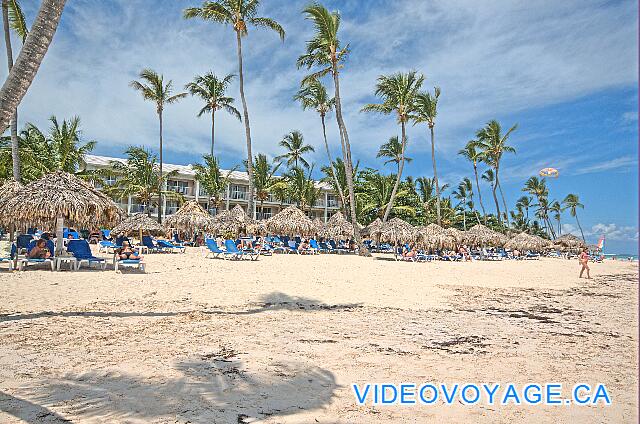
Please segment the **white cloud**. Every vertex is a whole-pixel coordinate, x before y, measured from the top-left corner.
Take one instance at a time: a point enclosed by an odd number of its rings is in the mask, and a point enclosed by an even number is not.
[[[629,155],[597,163],[577,169],[574,173],[575,175],[579,175],[605,171],[620,170],[637,169],[638,162],[636,157]]]
[[[614,223],[598,223],[589,228],[584,228],[584,234],[586,238],[597,239],[601,236],[605,235],[606,240],[621,241],[638,241],[638,227],[630,226],[620,226]],[[569,233],[580,236],[580,230],[575,224],[562,224],[563,235]]]
[[[426,87],[441,86],[443,91],[437,126],[437,148],[442,156],[451,157],[485,121],[507,113],[569,100],[608,88],[635,84],[637,76],[636,4],[629,0],[615,3],[540,0],[525,2],[432,1],[410,0],[384,3],[379,7],[362,7],[362,2],[341,2],[343,18],[342,39],[351,43],[352,53],[341,75],[345,114],[355,156],[370,165],[380,144],[399,131],[393,117],[359,113],[362,103],[371,102],[377,75],[416,68],[427,76]],[[237,72],[235,39],[229,27],[181,19],[181,9],[200,2],[196,0],[151,9],[144,0],[116,0],[108,2],[77,0],[66,5],[62,25],[36,79],[22,105],[20,118],[44,125],[48,115],[68,116],[80,114],[87,137],[97,139],[100,146],[157,145],[157,121],[153,106],[145,101],[127,85],[143,67],[153,67],[174,81],[178,90],[196,74],[213,69],[220,74]],[[284,45],[273,32],[252,29],[244,42],[246,86],[255,151],[278,154],[278,140],[288,131],[299,128],[317,149],[314,160],[323,160],[318,118],[313,112],[303,112],[291,99],[304,72],[295,69],[295,60],[312,34],[312,27],[300,14],[308,0],[264,3],[264,15],[276,18],[288,32]],[[209,120],[195,118],[200,103],[193,99],[188,99],[166,108],[165,119],[166,156],[208,151]],[[217,147],[240,158],[245,150],[243,125],[222,114],[217,123]],[[410,155],[416,157],[415,167],[428,156],[429,146],[425,127],[409,127]],[[513,170],[517,176],[531,175],[544,161],[542,154]],[[329,118],[328,135],[335,153],[339,151],[334,117]],[[240,107],[236,84],[230,90]],[[521,143],[516,132],[512,142]]]

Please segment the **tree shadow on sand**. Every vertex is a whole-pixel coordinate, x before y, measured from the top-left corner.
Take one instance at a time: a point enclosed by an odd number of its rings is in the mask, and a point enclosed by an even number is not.
[[[6,322],[53,317],[83,317],[114,318],[143,317],[170,317],[194,313],[228,315],[247,315],[279,310],[294,310],[311,312],[321,310],[343,310],[348,311],[362,307],[362,303],[340,304],[327,304],[315,299],[288,295],[280,292],[273,292],[262,296],[258,302],[248,304],[246,308],[239,310],[209,309],[182,311],[91,311],[84,310],[76,311],[46,311],[27,313],[16,313],[0,314],[0,323]]]
[[[87,420],[106,422],[119,422],[131,420],[141,420],[146,422],[169,419],[173,422],[210,423],[216,422],[235,423],[244,423],[256,418],[263,419],[269,416],[283,416],[328,405],[337,386],[333,374],[325,369],[301,365],[293,362],[272,364],[267,372],[257,374],[246,369],[241,361],[232,358],[236,353],[223,350],[219,353],[179,363],[174,367],[181,375],[176,378],[165,379],[156,377],[144,378],[128,374],[91,372],[79,375],[68,375],[60,379],[44,381],[36,387],[24,389],[30,399],[57,409],[60,413],[80,422]]]

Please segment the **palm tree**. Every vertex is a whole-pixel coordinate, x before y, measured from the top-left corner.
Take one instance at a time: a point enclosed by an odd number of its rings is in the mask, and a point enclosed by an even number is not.
[[[208,194],[210,207],[212,203],[218,213],[225,193],[230,180],[231,173],[235,171],[237,167],[232,168],[224,176],[219,166],[219,162],[217,158],[211,155],[203,155],[204,164],[193,164],[191,165],[195,172],[195,178],[199,183],[201,188]]]
[[[63,120],[61,124],[56,117],[52,116],[49,120],[52,124],[48,134],[45,134],[33,124],[27,123],[24,129],[19,134],[18,139],[20,147],[21,167],[21,174],[23,182],[30,182],[40,178],[47,174],[60,170],[70,173],[74,173],[80,176],[89,176],[84,171],[86,164],[84,157],[95,148],[96,142],[92,141],[85,142],[81,140],[80,120],[77,116],[67,120]],[[11,142],[10,137],[5,137],[1,140],[5,143]]]
[[[21,38],[23,45],[27,37],[28,31],[24,15],[17,0],[2,0],[2,7],[3,25],[9,73],[13,66],[13,55],[10,30],[12,30]],[[14,111],[10,127],[11,139],[13,179],[19,183],[21,179],[20,170],[20,163],[18,137],[18,124],[17,107]]]
[[[332,110],[335,104],[334,98],[329,98],[325,87],[318,79],[311,79],[302,84],[300,89],[293,98],[301,103],[303,110],[314,109],[319,115],[321,119],[324,142],[329,166],[333,167],[333,161],[327,140],[325,119],[327,114]],[[334,185],[338,192],[342,205],[346,205],[346,201],[342,187],[337,180],[337,173],[334,168],[332,174],[334,181]]]
[[[435,151],[435,140],[434,133],[435,119],[437,115],[437,103],[441,92],[439,87],[434,87],[434,96],[427,92],[428,93],[419,93],[416,97],[415,112],[412,118],[413,118],[415,124],[426,122],[429,128],[431,141],[431,153],[435,184],[437,216],[438,225],[441,225],[440,198],[440,191],[437,173]]]
[[[382,175],[375,171],[371,170],[366,170],[362,172],[357,189],[358,200],[362,203],[362,211],[363,215],[368,216],[372,222],[375,218],[382,218],[391,203],[392,193],[396,178],[394,175]],[[414,207],[407,205],[401,205],[396,202],[391,206],[394,215],[402,214],[415,216],[416,212]],[[410,195],[409,190],[400,187],[396,194],[396,198],[402,198]]]
[[[554,200],[549,207],[549,211],[554,213],[554,218],[556,219],[557,223],[558,236],[562,235],[561,234],[561,218],[562,208],[561,203],[556,200]]]
[[[318,193],[311,176],[313,165],[309,171],[308,176],[301,167],[296,167],[290,168],[288,172],[283,175],[283,179],[287,182],[289,197],[296,202],[302,211],[305,211],[306,206],[312,207],[318,197]]]
[[[40,8],[33,23],[32,27],[12,68],[0,91],[0,133],[4,132],[9,124],[14,113],[35,77],[56,31],[66,0],[42,0]]]
[[[392,136],[389,140],[380,147],[376,157],[379,158],[383,157],[389,159],[384,162],[385,166],[390,163],[395,163],[399,171],[401,162],[404,160],[404,162],[409,163],[413,160],[405,155],[403,159],[403,147],[397,136]]]
[[[343,193],[345,202],[341,204],[341,208],[348,217],[350,213],[350,205],[348,201],[350,197],[347,181],[346,167],[343,160],[341,158],[337,158],[331,165],[323,166],[321,170],[325,176],[320,180],[331,185],[334,191]],[[359,163],[358,161],[354,166],[352,178],[355,179],[358,173]]]
[[[254,185],[256,192],[256,197],[260,204],[260,214],[263,215],[263,204],[268,198],[272,188],[278,181],[275,175],[282,163],[278,163],[273,165],[269,162],[265,154],[258,154],[255,158],[253,178],[254,178]]]
[[[544,226],[548,229],[549,237],[556,238],[549,217],[549,207],[548,196],[549,192],[546,184],[546,180],[533,176],[526,181],[523,189],[522,190],[536,197],[538,207],[541,213],[537,215],[544,221]]]
[[[143,99],[155,103],[159,121],[159,169],[160,175],[163,175],[163,112],[165,105],[172,104],[187,96],[187,93],[181,93],[172,95],[173,89],[171,79],[165,85],[163,76],[148,68],[141,71],[139,75],[142,82],[135,80],[130,83],[130,86],[136,90],[141,92]],[[160,196],[158,208],[158,222],[162,223],[162,196],[163,190],[160,186],[158,190]],[[164,178],[159,178],[157,182],[162,182]]]
[[[505,214],[507,214],[507,207],[503,192],[500,184],[499,177],[500,162],[504,153],[515,153],[515,149],[507,144],[510,134],[517,129],[517,124],[513,125],[505,134],[502,134],[502,129],[499,123],[495,120],[490,120],[486,126],[477,132],[478,146],[482,152],[482,160],[494,168],[494,176],[493,195],[496,206],[498,218],[498,222],[501,223],[501,216],[497,199],[496,189],[499,189],[502,198]],[[507,215],[507,223],[509,226],[509,220]]]
[[[361,111],[370,112],[376,112],[386,114],[395,113],[397,120],[401,127],[400,157],[398,159],[398,170],[394,187],[391,194],[391,198],[383,217],[383,223],[387,220],[392,208],[398,188],[402,179],[402,173],[405,161],[404,157],[405,153],[407,140],[406,133],[406,124],[414,107],[418,91],[421,87],[424,80],[423,76],[417,74],[414,70],[407,73],[398,73],[387,76],[382,75],[378,78],[375,94],[382,98],[382,103],[372,104],[368,104],[363,107]]]
[[[206,104],[202,107],[197,116],[200,117],[206,113],[211,113],[211,156],[214,156],[215,128],[215,112],[223,109],[228,113],[241,121],[241,117],[239,112],[233,105],[234,99],[225,95],[226,90],[235,76],[232,74],[226,75],[223,79],[219,79],[214,73],[210,72],[202,76],[196,76],[192,82],[187,84],[185,88],[193,96],[200,97]]]
[[[247,167],[249,179],[249,187],[248,210],[253,212],[253,172],[250,125],[248,109],[244,89],[244,80],[242,46],[242,37],[248,35],[248,24],[256,27],[270,29],[277,33],[284,42],[285,32],[281,25],[274,20],[269,18],[257,16],[260,0],[217,0],[215,1],[204,1],[201,7],[188,8],[184,10],[184,19],[200,18],[204,20],[231,26],[235,32],[236,38],[240,95],[243,107],[243,116],[247,148]]]
[[[105,185],[103,189],[106,194],[116,199],[122,199],[131,196],[141,202],[147,214],[151,212],[150,206],[157,198],[157,205],[159,209],[163,197],[181,201],[183,198],[181,194],[171,191],[161,190],[165,185],[167,179],[177,175],[177,170],[164,174],[160,173],[156,156],[144,148],[131,146],[125,152],[127,156],[127,162],[115,161],[110,162],[110,169],[101,170],[102,176],[116,176],[117,178],[113,185]]]
[[[484,223],[486,226],[486,213],[485,208],[483,204],[482,198],[482,194],[479,185],[479,180],[477,166],[478,162],[480,162],[482,157],[480,153],[477,149],[477,140],[471,140],[467,142],[464,148],[457,153],[462,156],[468,160],[473,164],[474,173],[479,201],[484,219]]]
[[[578,219],[577,212],[577,208],[581,208],[584,209],[584,205],[580,201],[578,195],[574,194],[568,194],[562,202],[564,206],[564,210],[569,209],[571,217],[575,217],[576,221],[581,233],[583,241],[586,242],[582,228]]]
[[[298,162],[301,162],[302,166],[309,169],[309,164],[303,155],[315,151],[311,145],[304,145],[304,138],[301,132],[297,130],[295,130],[283,136],[285,137],[278,144],[286,149],[286,153],[276,157],[275,160],[279,161],[287,159],[287,166],[291,167],[298,168]]]
[[[353,164],[350,143],[347,129],[343,118],[340,91],[339,69],[341,69],[348,53],[348,47],[342,47],[338,35],[340,23],[340,14],[336,12],[330,12],[323,6],[317,3],[306,7],[303,12],[309,20],[313,22],[315,29],[315,37],[307,42],[306,53],[298,58],[297,63],[298,68],[305,67],[309,69],[315,66],[320,66],[320,70],[308,76],[306,80],[316,79],[330,73],[333,77],[336,118],[340,133],[343,158],[346,169],[346,177],[349,194],[349,201],[352,222],[357,222],[353,172]],[[365,256],[371,256],[368,251],[362,244],[360,233],[356,229],[358,225],[354,225],[354,240],[359,245],[361,254]]]
[[[526,214],[526,218],[528,221],[529,217],[529,209],[532,205],[532,198],[527,196],[521,196],[516,202],[516,207],[519,209],[524,209]]]

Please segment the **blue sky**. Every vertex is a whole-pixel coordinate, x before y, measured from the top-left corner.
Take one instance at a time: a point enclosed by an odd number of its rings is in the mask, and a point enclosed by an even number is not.
[[[354,155],[365,166],[384,167],[374,156],[380,144],[399,132],[393,117],[358,113],[363,104],[372,102],[377,75],[414,69],[425,74],[427,89],[437,85],[442,89],[436,135],[440,179],[455,185],[473,169],[455,153],[490,119],[498,119],[505,127],[520,124],[511,140],[518,153],[505,158],[501,175],[509,204],[520,196],[523,182],[544,166],[558,167],[561,177],[550,182],[551,197],[561,199],[569,192],[577,193],[586,207],[578,212],[589,242],[606,232],[610,252],[638,252],[638,61],[637,10],[636,1],[546,1],[346,0],[324,2],[342,13],[342,38],[353,50],[341,75],[346,123],[350,133]],[[181,18],[182,8],[201,4],[191,0],[75,0],[66,6],[60,27],[36,79],[20,108],[20,121],[46,126],[49,115],[82,117],[85,138],[97,140],[96,154],[121,156],[127,145],[144,145],[157,150],[157,119],[153,108],[127,85],[144,66],[163,73],[179,89],[196,75],[212,70],[221,75],[237,72],[235,38],[230,28]],[[271,0],[262,5],[262,15],[278,20],[288,33],[283,44],[274,33],[253,29],[244,40],[246,86],[255,151],[274,156],[280,153],[278,142],[288,131],[299,129],[318,152],[311,159],[323,164],[319,118],[312,112],[303,112],[291,99],[305,73],[294,66],[313,30],[300,13],[307,1]],[[192,98],[165,109],[165,161],[176,163],[194,163],[209,149],[209,119],[195,117],[200,105]],[[217,123],[217,150],[225,167],[234,166],[245,154],[242,124],[222,114]],[[431,175],[430,150],[425,126],[410,127],[408,155],[414,159],[406,168],[408,176]],[[333,154],[339,153],[337,129],[331,116],[328,131]],[[567,213],[563,218],[565,230],[575,232],[575,222]],[[28,20],[33,19],[36,7],[23,1]],[[229,91],[240,103],[236,84]],[[482,190],[488,200],[489,188]]]

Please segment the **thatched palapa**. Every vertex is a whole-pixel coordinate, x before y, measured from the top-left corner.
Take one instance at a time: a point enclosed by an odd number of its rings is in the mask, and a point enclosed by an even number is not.
[[[19,193],[23,189],[23,185],[15,180],[11,179],[3,184],[0,188],[0,205],[1,205],[8,201]]]
[[[238,235],[243,232],[248,232],[256,226],[256,221],[247,215],[242,207],[237,204],[231,211],[224,211],[213,218],[213,222],[211,228],[212,231],[218,234],[231,233],[235,235]]]
[[[5,224],[14,223],[19,225],[55,228],[57,218],[63,218],[66,225],[85,228],[109,227],[119,222],[123,216],[123,212],[112,199],[96,189],[90,184],[69,173],[58,171],[28,184],[8,199],[0,204],[0,222]]]
[[[313,223],[304,213],[294,206],[289,206],[267,220],[267,227],[269,231],[274,234],[289,235],[313,235],[315,231],[315,227]]]
[[[572,234],[566,234],[554,240],[553,245],[557,245],[571,249],[577,249],[581,248],[586,247],[586,245],[583,240]]]
[[[161,235],[165,234],[166,230],[161,224],[144,213],[136,213],[126,219],[116,226],[112,228],[111,233],[117,235],[123,234],[128,235],[134,234],[138,235],[141,240],[143,233],[146,233],[154,235]]]
[[[353,236],[354,232],[354,228],[352,223],[348,222],[342,213],[338,211],[326,222],[325,228],[321,235],[331,238],[337,238],[345,236]]]
[[[399,218],[394,218],[384,224],[380,234],[381,241],[385,242],[402,243],[411,242],[415,240],[416,234],[415,228],[408,223]]]
[[[383,223],[381,219],[380,218],[376,218],[375,220],[361,230],[361,233],[363,236],[370,237],[374,238],[379,237],[383,227]]]
[[[426,247],[434,249],[435,248],[442,248],[452,243],[447,243],[448,236],[446,234],[444,229],[436,224],[432,223],[424,227],[421,227],[416,230],[416,241]]]
[[[323,234],[325,230],[325,224],[320,218],[316,218],[312,221],[315,228],[315,233],[318,234]]]
[[[166,218],[164,223],[166,227],[175,229],[189,233],[193,233],[199,230],[207,230],[213,226],[213,218],[197,201],[188,201],[174,214]]]
[[[544,248],[544,244],[537,238],[524,232],[522,232],[511,239],[506,243],[504,247],[508,249],[514,250],[525,251],[539,251]]]
[[[481,224],[477,224],[465,233],[465,242],[471,245],[479,246],[483,245],[500,246],[507,242],[508,238],[503,234],[497,232]]]

